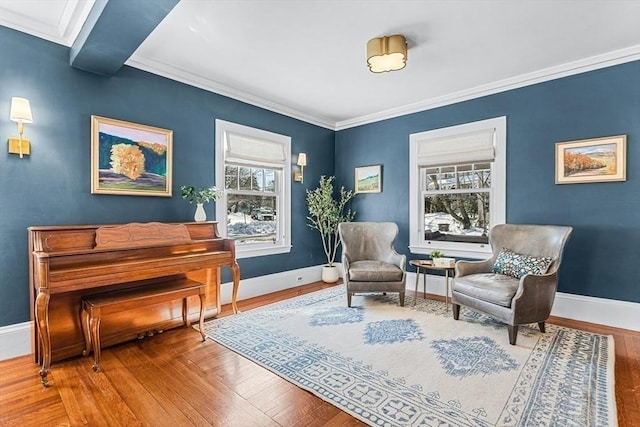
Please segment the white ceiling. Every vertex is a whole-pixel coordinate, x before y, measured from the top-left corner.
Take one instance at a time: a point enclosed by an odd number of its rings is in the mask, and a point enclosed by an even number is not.
[[[610,65],[640,59],[640,0],[433,0],[425,1],[289,0],[182,0],[142,44],[126,64],[145,70],[333,129],[340,129]],[[92,5],[94,0],[0,0],[0,24],[69,46],[73,43]],[[409,46],[408,63],[404,70],[374,75],[366,67],[366,43],[370,38],[399,33],[407,37]]]

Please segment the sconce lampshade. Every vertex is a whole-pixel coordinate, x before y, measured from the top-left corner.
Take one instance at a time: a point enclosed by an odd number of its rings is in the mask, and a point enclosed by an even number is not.
[[[32,123],[33,121],[29,100],[24,98],[16,97],[11,97],[10,120],[15,122]]]
[[[299,153],[298,156],[297,165],[300,166],[306,166],[307,164],[307,162],[306,153]]]
[[[405,37],[401,35],[394,35],[390,36],[386,36],[369,40],[367,44],[367,60],[368,66],[371,72],[378,73],[399,70],[405,67],[407,59],[407,45]]]

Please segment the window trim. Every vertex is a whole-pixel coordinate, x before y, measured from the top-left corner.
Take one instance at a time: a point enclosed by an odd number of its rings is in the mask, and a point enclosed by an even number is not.
[[[216,201],[216,217],[218,221],[218,231],[223,238],[227,236],[226,220],[227,216],[227,191],[225,187],[225,170],[226,156],[224,143],[227,133],[231,133],[282,144],[285,149],[286,159],[282,167],[282,178],[280,184],[283,192],[276,191],[275,195],[281,199],[278,208],[282,214],[276,216],[278,223],[277,229],[282,233],[276,244],[270,243],[236,243],[236,258],[246,258],[291,252],[291,137],[218,119],[215,119],[215,179],[217,187],[223,189],[223,197]],[[260,164],[247,161],[247,165],[261,166]],[[270,163],[263,163],[264,168]]]
[[[410,134],[409,141],[409,208],[410,252],[418,254],[428,254],[434,250],[439,250],[451,256],[481,259],[486,258],[491,254],[490,244],[432,241],[424,239],[424,218],[424,204],[420,202],[423,194],[421,184],[421,168],[418,164],[418,143],[427,139],[437,139],[459,135],[491,129],[495,129],[494,144],[495,155],[492,166],[492,185],[489,195],[491,203],[490,208],[490,227],[506,222],[506,116],[494,118],[443,128],[418,133]]]

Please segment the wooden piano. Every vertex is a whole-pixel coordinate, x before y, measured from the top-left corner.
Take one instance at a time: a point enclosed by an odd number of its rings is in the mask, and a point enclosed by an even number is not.
[[[152,222],[114,225],[37,226],[28,228],[31,317],[35,322],[33,341],[35,362],[41,364],[40,374],[43,385],[47,385],[47,375],[52,362],[82,354],[84,341],[81,325],[81,300],[87,295],[143,286],[170,279],[184,277],[207,284],[205,316],[212,317],[220,313],[220,267],[226,266],[231,269],[233,280],[232,307],[237,312],[236,302],[240,273],[236,260],[234,240],[220,238],[217,229],[217,222],[167,223]],[[183,325],[182,302],[176,301],[112,314],[103,318],[101,330],[102,344],[106,346],[134,339],[146,333]],[[188,318],[197,320],[199,309],[199,300],[190,296]]]

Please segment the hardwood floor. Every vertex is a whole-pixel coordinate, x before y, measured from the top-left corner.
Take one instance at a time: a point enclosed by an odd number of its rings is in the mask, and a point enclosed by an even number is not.
[[[37,365],[27,356],[0,362],[0,426],[192,426],[360,426],[364,424],[338,409],[212,341],[201,342],[199,333],[191,328],[180,328],[156,336],[106,349],[102,352],[101,371],[95,374],[91,368],[93,358],[76,358],[54,364],[50,376],[50,388],[43,388],[40,384]],[[550,323],[614,336],[616,355],[616,397],[620,427],[636,426],[640,418],[640,333],[553,317]],[[240,311],[331,286],[321,282],[239,302]],[[231,308],[224,305],[222,315],[231,315]]]

